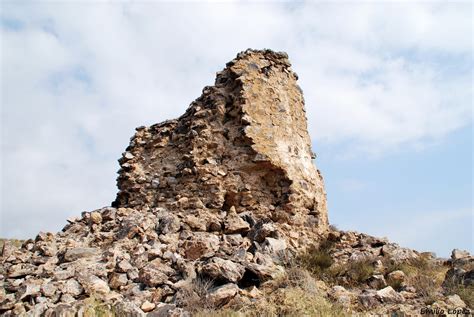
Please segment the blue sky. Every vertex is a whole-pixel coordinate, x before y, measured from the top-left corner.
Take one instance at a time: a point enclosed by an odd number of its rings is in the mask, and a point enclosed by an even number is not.
[[[38,231],[58,231],[67,217],[107,205],[114,199],[117,162],[136,126],[151,124],[179,116],[200,93],[203,87],[213,83],[215,74],[240,51],[249,47],[287,51],[305,95],[309,129],[318,157],[316,161],[326,180],[330,220],[340,227],[386,237],[403,245],[448,256],[451,249],[457,247],[473,251],[472,172],[472,4],[468,2],[343,2],[253,3],[234,1],[226,3],[206,2],[173,3],[169,2],[107,3],[90,2],[60,3],[34,2],[1,2],[1,150],[2,168],[0,237],[34,237]]]

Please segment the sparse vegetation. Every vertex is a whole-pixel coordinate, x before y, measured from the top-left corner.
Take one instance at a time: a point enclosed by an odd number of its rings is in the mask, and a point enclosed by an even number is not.
[[[340,284],[348,286],[354,286],[364,282],[373,274],[374,269],[372,264],[373,260],[369,258],[366,258],[355,261],[349,261],[348,263],[341,265],[335,265],[331,255],[331,251],[333,247],[333,241],[325,240],[318,246],[312,247],[305,253],[298,258],[298,263],[304,268],[313,274],[318,278],[330,284]]]
[[[279,289],[273,293],[269,294],[266,301],[258,302],[245,314],[248,316],[345,316],[344,311],[339,306],[331,304],[327,299],[315,292],[309,292],[297,287],[292,287],[284,289]]]
[[[443,281],[447,270],[447,268],[441,265],[437,265],[426,256],[420,256],[417,258],[411,259],[401,263],[396,263],[385,261],[384,263],[386,274],[396,270],[403,271],[406,275],[406,279],[404,283],[405,284],[413,286],[423,298],[425,304],[431,304],[438,299]],[[395,289],[400,289],[402,285],[397,282],[391,284],[389,280],[389,284]]]
[[[456,285],[448,288],[448,294],[453,295],[451,294],[456,294],[465,302],[468,307],[473,308],[474,308],[474,285],[464,286],[466,285]]]
[[[23,244],[25,240],[15,239],[8,239],[0,238],[0,250],[2,249],[6,241],[8,241],[14,245],[14,246],[19,247]]]
[[[364,283],[367,279],[373,275],[374,269],[371,259],[360,259],[362,260],[352,261],[348,262],[346,270],[346,273],[350,280],[357,284]]]
[[[192,313],[195,312],[212,311],[216,308],[211,301],[208,300],[206,296],[209,290],[214,286],[214,282],[212,280],[200,278],[196,278],[192,283],[185,287],[180,291],[179,299],[177,299],[182,305],[184,308]]]
[[[97,299],[91,297],[91,298],[87,299],[84,308],[84,316],[87,317],[112,317],[121,316],[120,312],[115,312],[113,308],[109,305]]]
[[[303,254],[298,257],[297,261],[299,265],[317,276],[322,277],[327,273],[328,273],[328,269],[332,266],[333,262],[330,252],[333,245],[332,241],[327,240],[323,240],[320,244],[311,247]]]

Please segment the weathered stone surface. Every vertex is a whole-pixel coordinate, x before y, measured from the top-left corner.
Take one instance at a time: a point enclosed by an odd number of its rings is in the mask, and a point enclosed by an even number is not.
[[[389,283],[393,284],[400,285],[405,281],[406,276],[404,272],[400,270],[396,270],[396,271],[391,272],[387,275],[387,279]]]
[[[19,296],[19,299],[23,299],[27,297],[28,296],[36,296],[40,294],[41,290],[41,281],[39,280],[29,280],[24,283],[17,293],[17,296]]]
[[[358,299],[359,303],[365,308],[367,309],[371,309],[380,305],[381,303],[379,299],[375,290],[364,290],[360,295],[359,293]]]
[[[403,296],[395,291],[391,286],[386,287],[386,288],[379,290],[376,292],[379,299],[384,303],[403,303],[405,300]]]
[[[148,264],[140,270],[140,274],[139,275],[140,281],[146,285],[151,287],[155,287],[165,283],[169,278],[169,276],[175,273],[173,269],[167,265],[158,261],[153,262]]]
[[[239,281],[243,276],[245,270],[244,266],[234,262],[220,258],[214,257],[201,267],[200,273],[210,277],[211,278],[217,280],[222,280],[235,283]]]
[[[344,307],[350,307],[351,305],[352,297],[352,293],[345,289],[344,287],[340,286],[335,286],[333,287],[332,287],[328,294],[333,299],[337,302]]]
[[[468,251],[456,249],[454,249],[452,250],[451,259],[454,261],[467,258],[470,257],[470,253]]]
[[[368,279],[367,283],[371,288],[378,289],[386,288],[387,284],[383,275],[374,275]]]
[[[246,232],[250,230],[250,225],[235,213],[231,213],[225,218],[224,225],[224,232],[229,234]]]
[[[382,253],[383,255],[388,257],[394,261],[394,262],[399,263],[407,260],[412,259],[418,258],[418,254],[412,250],[405,248],[401,248],[397,245],[395,244],[387,244],[382,247]]]
[[[264,242],[263,245],[263,249],[268,252],[273,253],[277,253],[277,252],[285,250],[287,247],[287,245],[285,241],[280,239],[276,239],[268,237],[266,237]]]
[[[236,296],[239,290],[238,286],[232,283],[229,283],[224,285],[214,288],[210,290],[207,296],[207,299],[215,306],[221,306],[229,302],[232,298]]]
[[[184,254],[187,259],[194,260],[201,258],[207,258],[212,257],[219,248],[220,241],[218,237],[214,234],[202,233],[197,232],[190,240],[185,241],[183,245],[184,250]]]
[[[153,310],[156,306],[155,304],[148,301],[146,301],[141,305],[141,309],[145,312],[149,312]]]
[[[110,289],[108,285],[105,281],[94,275],[88,275],[90,276],[82,277],[80,281],[80,282],[83,287],[88,294],[99,294],[103,295],[109,293]]]
[[[91,257],[97,255],[100,251],[96,248],[92,248],[80,247],[78,248],[74,248],[67,250],[64,256],[65,261],[66,261],[70,262],[75,261],[81,258],[86,258]]]
[[[37,267],[33,265],[25,263],[21,263],[19,264],[13,265],[8,269],[8,273],[7,276],[11,278],[16,278],[21,277],[27,275],[31,275],[35,273],[37,269]]]
[[[128,285],[127,284],[128,281],[127,274],[121,273],[123,274],[117,273],[113,273],[109,281],[109,283],[110,287],[114,289],[118,289],[122,286]]]
[[[80,283],[74,279],[70,279],[64,283],[61,289],[63,293],[69,294],[73,296],[77,296],[81,294],[84,290]]]
[[[456,294],[448,296],[447,295],[446,302],[446,303],[452,307],[457,308],[462,308],[466,307],[466,305],[464,301]]]

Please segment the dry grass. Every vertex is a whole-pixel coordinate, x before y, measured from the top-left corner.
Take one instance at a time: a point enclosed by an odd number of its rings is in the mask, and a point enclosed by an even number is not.
[[[290,287],[288,288],[278,289],[278,290],[268,295],[265,301],[260,301],[253,305],[243,310],[244,316],[261,316],[265,317],[276,316],[344,316],[345,314],[341,308],[332,304],[320,294],[306,291],[298,287]]]
[[[446,285],[444,285],[444,288],[446,295],[452,295],[456,294],[465,302],[467,306],[471,308],[471,309],[474,308],[474,285],[465,285],[449,283]]]
[[[372,262],[374,262],[370,259],[363,259],[365,260],[354,261],[356,262],[351,262],[349,266],[349,271],[348,273],[355,282],[361,283],[366,282],[366,280],[374,274],[374,268]]]
[[[0,251],[2,248],[6,241],[8,241],[13,244],[13,245],[17,247],[21,247],[21,246],[25,240],[15,239],[6,239],[0,238]]]
[[[399,270],[404,272],[406,276],[405,284],[409,285],[414,287],[418,293],[422,296],[424,303],[428,305],[434,303],[439,297],[441,289],[441,284],[443,283],[447,268],[441,265],[437,264],[428,257],[424,256],[423,256],[400,263],[393,263],[386,260],[384,264],[386,274],[396,270]],[[396,285],[390,285],[395,289],[399,289],[401,285],[395,284]]]
[[[204,310],[196,312],[191,316],[198,317],[237,317],[246,316],[244,313],[230,309],[223,309],[219,310]]]
[[[311,247],[304,253],[297,257],[296,261],[299,265],[307,270],[313,274],[317,276],[322,277],[328,272],[328,270],[334,263],[330,253],[333,246],[332,242],[328,240],[323,240],[319,245],[315,245]]]
[[[260,289],[263,293],[262,297],[258,299],[250,301],[245,301],[240,305],[225,309],[205,309],[195,312],[192,316],[209,317],[221,317],[228,316],[232,317],[243,316],[249,317],[298,316],[345,316],[345,313],[341,307],[332,303],[325,297],[325,293],[318,288],[317,282],[310,272],[294,263],[286,267],[285,273],[263,284]]]
[[[192,313],[194,312],[213,311],[217,308],[213,304],[211,301],[207,300],[207,293],[214,285],[213,281],[208,279],[198,278],[186,287],[180,290],[179,298],[177,298],[177,302],[184,308]]]
[[[311,248],[306,252],[297,258],[297,262],[299,265],[313,274],[318,278],[332,285],[357,286],[364,282],[373,274],[374,270],[372,263],[374,259],[363,259],[356,261],[349,261],[348,263],[341,265],[335,265],[331,255],[331,251],[333,247],[333,242],[326,240],[319,245]]]

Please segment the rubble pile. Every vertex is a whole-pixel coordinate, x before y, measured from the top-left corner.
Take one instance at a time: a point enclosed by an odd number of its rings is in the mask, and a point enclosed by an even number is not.
[[[245,288],[258,285],[282,272],[284,268],[276,262],[276,254],[286,251],[294,253],[303,250],[326,234],[328,227],[326,200],[322,176],[313,163],[314,155],[308,133],[302,92],[285,53],[248,50],[237,55],[217,76],[214,87],[204,87],[202,96],[192,103],[180,118],[147,127],[139,127],[119,162],[118,195],[112,206],[85,213],[79,219],[73,219],[57,234],[41,233],[33,240],[27,240],[19,250],[5,244],[1,255],[0,282],[4,290],[0,294],[0,312],[7,314],[33,313],[40,314],[73,306],[91,296],[102,301],[124,305],[130,304],[130,309],[148,313],[168,304],[176,304],[180,289],[198,277],[211,279],[215,287],[207,296],[222,305]]]

